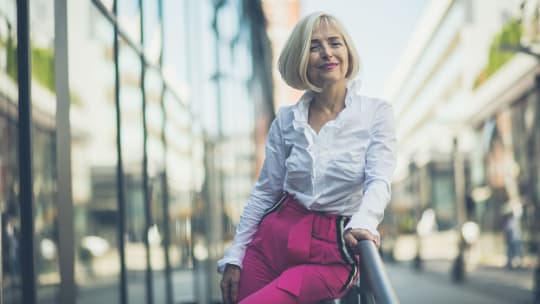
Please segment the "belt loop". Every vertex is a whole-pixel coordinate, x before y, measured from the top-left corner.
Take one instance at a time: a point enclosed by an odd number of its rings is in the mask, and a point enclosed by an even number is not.
[[[281,197],[280,196],[280,201],[283,200],[279,206],[278,207],[278,211],[277,209],[278,214],[281,214],[282,208],[283,210],[284,205],[288,203],[287,201],[288,201],[290,194],[288,192],[284,191],[283,190]]]

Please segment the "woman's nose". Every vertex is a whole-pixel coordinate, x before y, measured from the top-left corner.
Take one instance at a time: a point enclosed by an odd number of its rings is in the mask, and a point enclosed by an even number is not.
[[[330,47],[326,45],[323,45],[321,48],[321,57],[325,58],[329,58],[333,56],[332,51]]]

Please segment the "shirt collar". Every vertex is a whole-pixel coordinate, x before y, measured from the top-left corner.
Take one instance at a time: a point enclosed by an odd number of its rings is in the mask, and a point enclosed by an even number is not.
[[[293,123],[293,127],[297,130],[302,130],[308,126],[308,117],[309,105],[312,100],[314,96],[314,92],[308,89],[300,98],[296,104],[293,109],[294,118]],[[335,125],[335,127],[340,128],[343,126],[343,117],[349,110],[350,106],[354,100],[353,96],[359,95],[360,93],[359,89],[361,84],[361,81],[357,79],[354,79],[347,82],[347,91],[345,99],[345,107],[339,115],[333,120],[330,123]]]

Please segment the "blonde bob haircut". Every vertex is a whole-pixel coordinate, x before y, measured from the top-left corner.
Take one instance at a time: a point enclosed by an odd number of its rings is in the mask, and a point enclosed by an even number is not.
[[[307,71],[311,42],[313,30],[322,25],[330,26],[334,28],[341,34],[348,51],[348,70],[346,74],[346,79],[353,79],[358,73],[360,66],[360,59],[357,51],[351,38],[343,26],[334,16],[321,12],[316,12],[301,18],[292,31],[278,59],[278,69],[284,81],[293,88],[301,90],[311,90],[319,93],[321,89],[310,82],[307,75]]]

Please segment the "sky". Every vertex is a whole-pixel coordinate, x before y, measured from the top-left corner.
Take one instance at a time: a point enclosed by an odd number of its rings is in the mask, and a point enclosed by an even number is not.
[[[361,59],[361,67],[360,78],[362,82],[362,89],[363,94],[380,97],[386,81],[397,64],[401,54],[404,50],[422,13],[428,2],[438,0],[408,0],[404,1],[394,0],[301,0],[301,16],[317,11],[322,11],[332,14],[342,22],[354,41]]]

